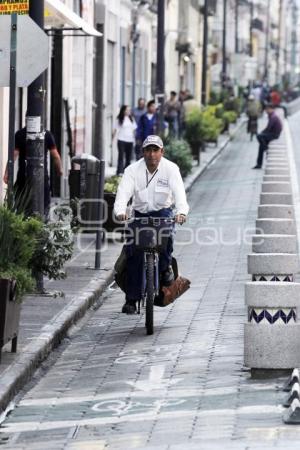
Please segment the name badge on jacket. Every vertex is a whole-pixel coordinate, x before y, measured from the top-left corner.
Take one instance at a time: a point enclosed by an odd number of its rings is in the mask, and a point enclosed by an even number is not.
[[[167,179],[159,178],[157,181],[157,186],[162,187],[169,187],[169,183]]]

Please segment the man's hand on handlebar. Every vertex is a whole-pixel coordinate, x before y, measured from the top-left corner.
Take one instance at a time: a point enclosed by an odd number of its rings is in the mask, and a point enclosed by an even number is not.
[[[118,215],[117,216],[117,220],[121,222],[126,221],[127,221],[129,217],[128,216],[127,214],[120,214]]]
[[[181,224],[181,225],[186,222],[186,216],[183,214],[179,214],[175,216],[175,223]]]

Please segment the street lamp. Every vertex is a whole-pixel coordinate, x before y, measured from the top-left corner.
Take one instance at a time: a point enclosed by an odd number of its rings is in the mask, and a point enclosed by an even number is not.
[[[164,129],[164,106],[165,84],[165,20],[165,0],[158,0],[157,11],[157,66],[156,89],[156,97],[159,104],[159,113],[158,134],[163,135]]]

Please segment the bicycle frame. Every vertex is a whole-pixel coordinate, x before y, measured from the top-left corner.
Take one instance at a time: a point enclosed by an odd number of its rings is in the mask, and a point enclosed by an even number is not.
[[[143,264],[142,293],[142,297],[141,302],[140,301],[138,304],[138,309],[137,313],[140,314],[140,303],[141,303],[143,308],[145,307],[145,301],[147,293],[147,280],[146,276],[147,264],[147,255],[151,253],[154,254],[154,266],[155,270],[154,283],[154,289],[155,295],[159,295],[159,254],[156,250],[151,252],[146,250],[144,251]]]

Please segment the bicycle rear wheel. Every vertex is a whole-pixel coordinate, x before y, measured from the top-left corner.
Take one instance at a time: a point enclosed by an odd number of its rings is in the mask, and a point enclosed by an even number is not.
[[[147,334],[152,336],[154,330],[153,321],[153,308],[155,292],[154,291],[154,254],[148,254],[146,261],[146,324]]]

